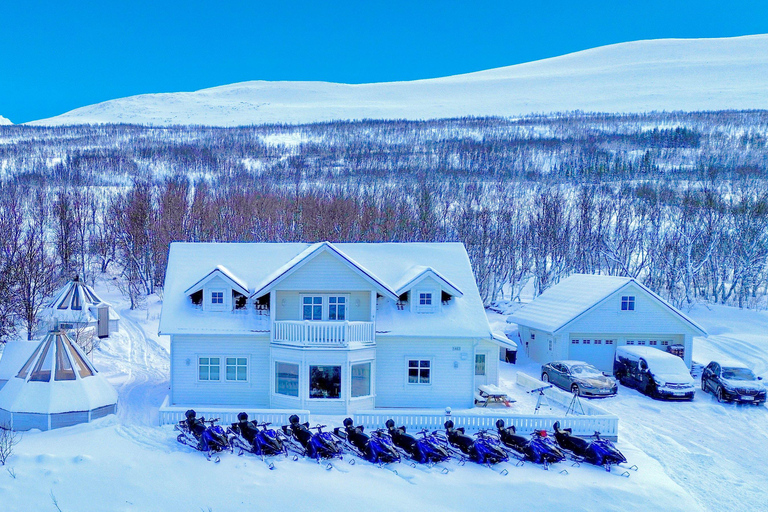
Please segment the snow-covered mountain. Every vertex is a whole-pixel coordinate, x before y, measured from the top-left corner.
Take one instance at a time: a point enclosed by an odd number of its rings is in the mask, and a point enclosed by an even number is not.
[[[12,125],[13,123],[8,119],[0,115],[0,125]]]
[[[113,100],[77,109],[52,118],[35,121],[29,124],[50,125],[89,123],[131,123],[157,125],[194,124],[225,126],[266,123],[300,123],[348,119],[422,119],[468,116],[510,116],[578,110],[608,112],[636,112],[670,110],[768,109],[768,34],[733,38],[680,40],[676,39],[650,40],[611,45],[538,61],[479,72],[427,80],[353,85],[323,82],[251,81],[191,92],[140,95]]]

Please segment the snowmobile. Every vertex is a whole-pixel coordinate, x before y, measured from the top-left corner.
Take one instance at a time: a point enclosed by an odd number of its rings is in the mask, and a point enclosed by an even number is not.
[[[549,464],[559,462],[565,460],[565,456],[563,453],[547,435],[545,431],[534,431],[533,435],[529,438],[517,434],[514,425],[507,427],[502,419],[498,419],[496,423],[499,439],[504,447],[514,452],[520,456],[525,460],[533,462],[537,464],[542,464],[547,468]]]
[[[274,469],[274,465],[264,458],[288,453],[284,445],[282,434],[276,430],[267,428],[271,423],[260,423],[249,421],[247,413],[241,412],[238,416],[238,422],[232,424],[228,431],[231,437],[231,444],[241,450],[240,454],[246,451],[254,454],[260,456],[270,469]]]
[[[291,415],[289,419],[290,425],[281,426],[283,432],[287,437],[288,445],[285,447],[298,454],[304,456],[317,460],[319,464],[321,459],[343,458],[343,452],[334,440],[330,433],[321,431],[326,425],[318,425],[310,428],[308,422],[301,424],[298,415]],[[326,468],[331,469],[333,464],[328,464]],[[311,432],[312,429],[317,429],[316,433]]]
[[[406,433],[406,426],[396,428],[393,420],[389,419],[386,423],[386,427],[394,445],[402,451],[410,459],[420,464],[436,464],[447,460],[451,457],[448,452],[439,442],[434,434],[428,435],[427,429],[420,432],[422,436],[420,440],[411,435]]]
[[[601,438],[599,432],[595,432],[593,440],[589,440],[573,435],[571,428],[561,429],[559,422],[555,422],[553,426],[555,437],[559,446],[573,453],[579,461],[583,461],[591,464],[605,467],[609,472],[611,465],[616,465],[627,462],[626,458],[615,446],[610,440]],[[631,469],[637,469],[634,465]]]
[[[354,454],[367,461],[378,465],[394,463],[400,461],[400,456],[388,435],[381,429],[373,431],[370,436],[364,433],[364,427],[360,426],[354,427],[352,418],[346,418],[343,423],[345,428],[336,427],[333,431],[334,435],[343,441],[345,446]]]
[[[207,420],[203,417],[197,419],[195,410],[189,410],[185,413],[186,419],[181,421],[174,427],[181,432],[177,437],[177,441],[183,444],[191,447],[204,453],[210,461],[214,454],[227,450],[232,450],[230,439],[222,427],[214,424],[219,420],[217,419]],[[214,461],[218,463],[221,459],[217,456]]]
[[[468,457],[471,461],[484,465],[491,465],[508,461],[508,457],[497,440],[490,436],[484,431],[477,432],[475,439],[465,434],[464,427],[454,428],[454,422],[449,420],[444,423],[446,431],[446,438],[449,446],[459,450],[459,453]]]

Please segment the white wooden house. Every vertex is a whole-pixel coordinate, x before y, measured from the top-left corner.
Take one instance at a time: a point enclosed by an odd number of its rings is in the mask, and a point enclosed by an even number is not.
[[[650,346],[681,355],[690,368],[693,336],[706,336],[704,329],[642,284],[628,277],[576,274],[563,280],[511,315],[507,321],[518,325],[521,347],[532,360],[544,363],[556,360],[579,360],[588,362],[605,371],[612,371],[616,345]]]
[[[172,243],[169,255],[159,333],[171,337],[171,379],[170,406],[208,406],[307,410],[322,414],[347,414],[356,410],[386,407],[471,407],[477,385],[498,383],[498,346],[515,347],[507,338],[491,333],[464,245],[457,243],[322,243]]]

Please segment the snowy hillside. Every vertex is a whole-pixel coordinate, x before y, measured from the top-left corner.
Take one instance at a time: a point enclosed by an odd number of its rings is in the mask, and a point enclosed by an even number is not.
[[[13,123],[8,119],[0,115],[0,125],[12,125]]]
[[[674,39],[642,41],[611,45],[544,60],[451,77],[416,81],[352,85],[322,82],[245,82],[192,92],[141,95],[109,101],[80,108],[56,117],[35,121],[30,124],[49,125],[92,123],[132,123],[158,125],[197,124],[228,126],[264,123],[301,123],[348,119],[418,119],[472,116],[514,116],[523,114],[568,111],[632,112],[681,110],[768,109],[768,34],[735,38],[678,40]]]

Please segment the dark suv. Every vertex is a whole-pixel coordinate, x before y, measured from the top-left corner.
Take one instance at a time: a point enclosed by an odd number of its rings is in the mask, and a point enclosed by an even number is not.
[[[741,403],[751,403],[759,405],[766,401],[766,387],[760,382],[762,378],[757,376],[748,368],[740,363],[726,362],[720,363],[713,360],[703,371],[701,379],[701,390],[715,394],[719,402],[734,401]]]

